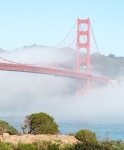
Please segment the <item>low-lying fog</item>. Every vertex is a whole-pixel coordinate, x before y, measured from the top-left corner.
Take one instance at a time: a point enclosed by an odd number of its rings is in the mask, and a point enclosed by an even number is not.
[[[20,119],[20,124],[24,117],[32,113],[41,112],[45,112],[49,114],[55,118],[55,120],[83,120],[83,118],[89,118],[87,117],[93,118],[123,118],[124,110],[124,85],[122,82],[118,87],[112,88],[107,87],[101,88],[91,89],[91,91],[79,97],[76,96],[75,93],[72,93],[72,88],[74,88],[76,80],[75,79],[59,77],[40,74],[25,73],[4,71],[0,71],[0,119],[11,121],[12,120],[16,121]],[[18,62],[27,63],[43,63],[60,62],[64,62],[72,59],[73,58],[67,55],[63,55],[61,58],[59,54],[56,50],[54,50],[46,49],[42,51],[39,49],[22,49],[24,50],[19,50],[11,53],[1,54],[1,57]],[[113,119],[114,122],[117,119]],[[109,119],[108,122],[111,120]]]

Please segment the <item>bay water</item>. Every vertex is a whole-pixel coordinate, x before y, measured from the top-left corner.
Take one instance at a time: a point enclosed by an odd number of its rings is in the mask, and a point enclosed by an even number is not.
[[[79,130],[84,129],[88,129],[97,133],[97,137],[99,140],[103,140],[107,138],[114,139],[112,140],[117,140],[122,139],[120,140],[124,141],[124,118],[122,117],[118,118],[120,117],[111,118],[113,117],[93,117],[85,116],[78,118],[77,116],[77,120],[74,116],[74,120],[72,117],[70,118],[62,116],[57,117],[53,115],[53,116],[55,119],[55,120],[59,126],[60,134],[70,134],[75,133]],[[15,127],[18,131],[22,132],[21,128],[21,124],[22,124],[24,120],[26,115],[33,113],[32,110],[13,108],[14,109],[10,109],[6,108],[8,109],[1,109],[0,112],[0,120],[4,120],[8,122],[11,125]]]

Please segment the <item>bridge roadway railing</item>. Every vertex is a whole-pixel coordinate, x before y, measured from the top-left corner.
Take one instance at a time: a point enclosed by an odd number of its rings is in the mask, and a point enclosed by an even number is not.
[[[0,63],[0,70],[9,71],[25,72],[33,73],[37,73],[44,74],[53,75],[67,77],[71,78],[86,79],[90,78],[90,80],[95,80],[101,82],[109,83],[109,79],[103,78],[102,78],[95,76],[84,74],[75,72],[62,70],[49,68],[42,67],[29,65],[23,64],[16,64],[4,63]]]

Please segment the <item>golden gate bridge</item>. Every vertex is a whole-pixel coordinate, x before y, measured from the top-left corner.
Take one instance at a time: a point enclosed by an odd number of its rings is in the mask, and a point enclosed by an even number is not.
[[[92,75],[90,72],[91,65],[90,64],[90,30],[93,32],[89,17],[87,20],[82,20],[78,18],[76,22],[72,28],[66,36],[60,43],[57,47],[59,47],[61,44],[68,36],[76,24],[77,24],[77,35],[70,45],[76,40],[76,67],[75,71],[66,70],[66,69],[64,70],[60,68],[43,67],[40,63],[34,64],[27,64],[19,63],[5,59],[5,58],[0,57],[0,70],[9,71],[26,72],[31,73],[35,73],[51,75],[60,76],[71,78],[75,78],[81,81],[79,82],[85,82],[85,83],[82,88],[81,86],[78,90],[79,93],[81,93],[85,91],[89,91],[90,87],[90,82],[92,81],[96,81],[106,83],[108,84],[110,81],[111,80],[107,77],[105,78]],[[86,67],[86,73],[81,73],[80,68],[81,64],[85,65]],[[86,50],[86,54],[85,57],[81,58],[80,53],[82,48]],[[84,24],[84,26],[87,26],[87,30],[86,28],[85,32],[81,26],[81,24]],[[81,36],[83,36],[85,42],[81,42]],[[94,34],[93,35],[97,49],[98,49]],[[105,70],[104,66],[103,64],[103,67]]]

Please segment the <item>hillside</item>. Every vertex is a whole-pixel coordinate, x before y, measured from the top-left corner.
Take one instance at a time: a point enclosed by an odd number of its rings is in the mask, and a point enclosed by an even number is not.
[[[0,48],[0,53],[5,53],[6,51]]]
[[[107,76],[114,79],[120,77],[124,75],[124,57],[117,57],[115,55],[111,54],[107,55],[109,56],[100,55],[97,53],[93,54],[91,56],[91,64],[93,67],[92,69],[102,73],[105,77],[106,74]],[[113,57],[111,56],[115,56],[116,57]]]

